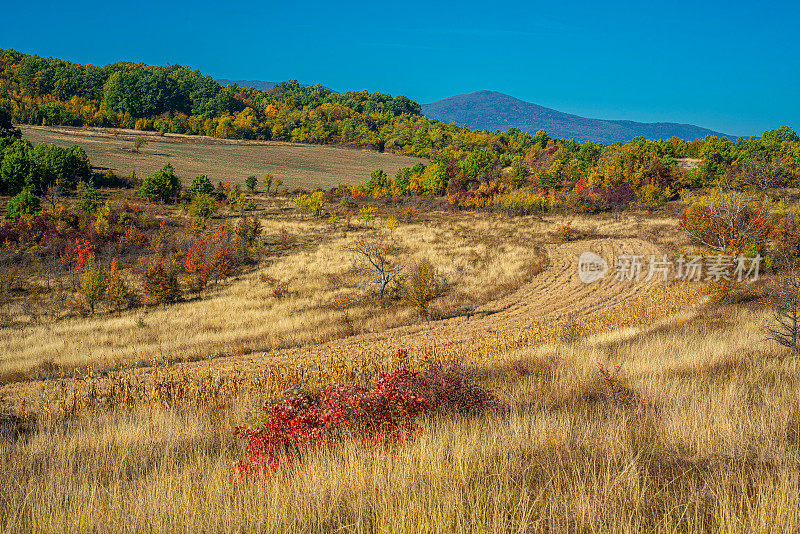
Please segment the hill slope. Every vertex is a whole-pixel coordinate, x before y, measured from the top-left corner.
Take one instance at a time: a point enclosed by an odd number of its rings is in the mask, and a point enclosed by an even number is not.
[[[422,113],[427,117],[449,123],[464,125],[474,129],[503,130],[513,127],[532,133],[544,128],[552,138],[573,138],[579,142],[594,141],[606,143],[625,142],[639,136],[651,139],[677,137],[687,140],[692,140],[710,135],[736,140],[733,136],[688,124],[666,123],[645,123],[622,120],[591,119],[569,114],[520,100],[502,93],[491,91],[479,91],[470,94],[458,95],[431,103],[422,105]]]

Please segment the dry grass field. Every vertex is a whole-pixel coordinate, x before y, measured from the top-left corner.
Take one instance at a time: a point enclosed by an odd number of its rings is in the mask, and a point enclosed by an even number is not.
[[[359,183],[367,179],[372,171],[379,168],[393,177],[398,168],[413,165],[424,160],[374,151],[279,142],[234,141],[198,136],[188,136],[168,134],[163,137],[133,130],[21,126],[25,138],[36,144],[44,142],[66,147],[77,144],[83,147],[93,165],[105,169],[111,169],[118,175],[127,176],[134,170],[140,178],[148,175],[170,162],[187,186],[196,175],[205,174],[215,183],[222,181],[243,185],[246,176],[255,175],[260,179],[266,173],[271,173],[283,181],[283,188],[294,189],[332,188],[344,183]],[[144,137],[147,141],[138,154],[133,151],[133,139]]]
[[[119,531],[124,532],[795,532],[800,530],[800,373],[798,358],[763,340],[768,314],[756,301],[713,305],[698,286],[607,281],[588,286],[578,282],[575,269],[577,254],[589,249],[607,258],[620,253],[655,254],[686,245],[673,220],[656,216],[505,218],[493,215],[426,213],[392,232],[395,254],[409,262],[429,258],[450,284],[450,292],[433,303],[433,320],[421,320],[405,305],[378,306],[369,302],[346,249],[369,229],[331,230],[321,222],[263,208],[261,214],[265,235],[292,235],[294,246],[199,298],[164,307],[41,322],[0,331],[0,370],[19,379],[0,388],[4,404],[0,459],[0,530],[11,532]],[[483,385],[494,390],[506,408],[477,415],[431,415],[421,419],[422,437],[384,449],[353,443],[308,451],[301,466],[286,466],[262,480],[240,481],[233,466],[244,454],[233,429],[252,420],[254,408],[292,384],[361,376],[397,364],[389,357],[399,348],[410,349],[412,364],[426,355],[459,359]],[[567,221],[586,234],[582,240],[559,244],[552,231]],[[263,280],[266,275],[289,282],[287,295],[277,299]],[[58,370],[95,368],[88,376],[53,378]],[[355,303],[346,310],[331,306],[336,299],[350,295]]]

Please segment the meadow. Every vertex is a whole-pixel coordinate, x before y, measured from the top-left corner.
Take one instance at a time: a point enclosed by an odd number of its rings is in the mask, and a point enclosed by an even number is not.
[[[149,175],[170,162],[187,186],[196,175],[205,174],[215,183],[222,181],[243,185],[247,176],[255,175],[259,178],[266,173],[274,174],[288,190],[324,188],[328,189],[344,183],[356,183],[365,180],[374,169],[380,168],[393,176],[399,168],[426,161],[420,158],[380,153],[376,151],[281,142],[232,140],[172,134],[160,136],[153,133],[115,129],[21,126],[24,137],[34,143],[52,143],[66,147],[77,144],[83,147],[93,165],[103,170],[110,169],[119,176],[128,176],[134,171],[140,178]],[[140,137],[148,142],[137,152],[133,151],[134,141]]]
[[[762,338],[768,314],[749,298],[737,304],[711,305],[700,289],[671,284],[628,284],[609,280],[591,290],[575,279],[574,258],[584,248],[609,256],[621,250],[675,250],[688,242],[671,219],[656,215],[507,218],[489,214],[450,214],[431,209],[391,232],[400,255],[431,258],[456,289],[435,302],[432,320],[420,320],[409,307],[358,303],[346,311],[330,306],[343,293],[357,293],[363,284],[353,272],[347,244],[385,223],[386,215],[334,231],[320,221],[288,214],[280,198],[258,200],[265,235],[293,235],[293,246],[197,299],[164,306],[42,322],[3,331],[3,372],[20,377],[0,390],[4,399],[0,505],[0,524],[5,532],[123,531],[398,532],[489,531],[493,532],[706,531],[791,532],[799,528],[800,372],[795,358]],[[300,466],[286,465],[261,480],[240,480],[234,466],[245,452],[234,428],[251,423],[259,405],[287,389],[346,379],[363,379],[400,364],[390,356],[400,347],[411,351],[409,366],[420,365],[426,355],[446,360],[455,356],[505,407],[474,415],[433,414],[421,417],[419,439],[378,449],[351,442],[335,448],[311,448]],[[261,274],[289,281],[287,296],[275,297]],[[584,238],[560,243],[555,231],[568,222]]]
[[[91,209],[81,207],[85,194],[65,195],[47,215],[23,216],[0,226],[21,245],[50,234],[66,248],[27,246],[30,263],[7,260],[1,275],[26,270],[3,287],[0,352],[0,530],[10,532],[289,532],[796,532],[800,527],[800,369],[796,353],[768,340],[763,328],[774,321],[763,299],[778,278],[775,269],[723,296],[708,283],[607,278],[592,284],[581,283],[576,267],[581,252],[592,251],[612,265],[622,254],[675,255],[691,249],[693,241],[674,215],[689,198],[652,208],[580,214],[560,209],[523,214],[491,210],[491,195],[481,209],[462,209],[438,197],[323,193],[318,209],[300,210],[302,196],[267,193],[259,183],[255,191],[227,190],[198,196],[221,204],[201,217],[195,199],[140,205],[136,190],[101,187]],[[178,295],[160,302],[130,301],[123,307],[89,300],[93,260],[113,264],[129,290],[146,298],[151,255],[181,264]],[[245,172],[237,151],[284,148],[297,154],[344,149],[308,146],[174,142],[151,141],[141,150],[226,155],[218,164],[228,178]],[[241,463],[251,452],[242,429],[266,433],[286,406],[293,414],[291,435],[278,449],[280,459],[248,479]],[[375,243],[391,265],[404,267],[381,299],[356,250],[365,243]],[[189,290],[200,268],[186,259],[217,246],[242,260],[198,289]],[[81,139],[96,166],[108,158],[127,159],[131,140]],[[372,427],[325,403],[333,391],[387,417]],[[382,398],[383,372],[425,377],[425,398],[407,389]],[[323,421],[302,444],[295,440],[312,415]],[[788,200],[764,205],[782,218],[798,205]],[[351,150],[347,165],[381,165]],[[406,394],[422,408],[410,415],[398,409]],[[299,158],[297,172],[316,185],[308,161]]]

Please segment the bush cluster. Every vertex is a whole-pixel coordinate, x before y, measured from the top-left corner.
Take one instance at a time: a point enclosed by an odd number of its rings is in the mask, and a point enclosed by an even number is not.
[[[475,414],[499,404],[495,396],[481,386],[458,364],[429,363],[423,372],[402,367],[388,373],[379,373],[373,385],[350,383],[328,385],[319,392],[293,393],[279,401],[266,403],[262,408],[260,420],[254,428],[236,427],[237,436],[247,441],[245,459],[238,463],[238,472],[243,479],[268,475],[283,464],[300,462],[305,451],[314,446],[334,446],[344,440],[356,440],[365,446],[376,445],[388,446],[395,443],[414,439],[423,430],[416,422],[417,416],[427,413],[454,414]],[[402,350],[397,353],[401,361],[408,355]]]

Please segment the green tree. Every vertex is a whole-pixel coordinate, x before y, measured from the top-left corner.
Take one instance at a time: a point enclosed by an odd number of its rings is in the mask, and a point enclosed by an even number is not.
[[[12,113],[3,107],[0,107],[0,138],[14,138],[18,139],[22,137],[21,131],[13,126]]]
[[[479,149],[468,154],[459,164],[460,170],[468,180],[481,180],[494,166],[494,159],[492,153],[486,149]]]
[[[92,181],[87,182],[82,182],[78,184],[78,188],[79,200],[77,205],[80,210],[88,212],[95,212],[100,204],[100,196]]]
[[[530,169],[527,164],[519,160],[512,163],[511,183],[514,188],[519,188],[523,187],[527,184],[530,173]]]
[[[31,172],[31,162],[28,153],[31,148],[30,143],[26,140],[17,140],[4,148],[2,162],[0,165],[0,192],[7,194],[14,195],[18,193],[30,182]]]
[[[255,193],[257,184],[257,179],[255,175],[251,175],[246,178],[245,183],[246,186],[251,193]]]
[[[34,194],[31,189],[26,187],[8,203],[6,217],[8,219],[15,219],[24,214],[34,215],[40,211],[40,198]]]
[[[189,197],[194,197],[198,195],[210,195],[214,194],[214,187],[212,183],[206,175],[200,175],[194,178],[188,190]]]
[[[139,194],[141,198],[153,202],[169,202],[176,198],[180,192],[181,187],[179,178],[175,174],[172,165],[168,163],[162,168],[145,179],[140,189]]]
[[[379,188],[383,188],[390,184],[387,176],[385,172],[381,169],[376,169],[370,174],[370,178],[366,184],[366,189],[369,193]]]

